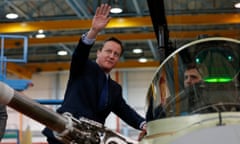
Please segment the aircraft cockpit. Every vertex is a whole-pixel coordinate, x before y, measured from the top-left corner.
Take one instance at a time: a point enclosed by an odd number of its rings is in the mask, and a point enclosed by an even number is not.
[[[162,62],[156,71],[148,90],[147,97],[146,117],[147,121],[147,134],[141,142],[141,144],[184,144],[188,143],[201,144],[201,143],[210,144],[214,143],[223,144],[228,143],[235,144],[239,143],[240,124],[240,41],[234,39],[219,37],[210,37],[193,41],[177,49]]]
[[[212,38],[206,38],[194,41],[178,49],[162,62],[155,74],[149,88],[147,96],[147,101],[148,107],[146,116],[148,121],[173,117],[195,115],[193,114],[214,113],[240,111],[240,78],[239,74],[240,60],[240,42],[236,40],[226,38],[214,37]]]

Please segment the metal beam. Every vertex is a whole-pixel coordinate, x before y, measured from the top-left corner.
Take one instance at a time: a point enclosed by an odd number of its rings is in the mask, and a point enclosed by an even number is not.
[[[56,71],[69,70],[70,63],[68,62],[61,62],[53,63],[50,62],[46,63],[29,63],[24,65],[27,69],[33,72],[40,72],[42,71],[47,72]],[[116,67],[116,69],[120,69],[133,68],[142,68],[153,67],[157,67],[161,64],[157,61],[150,61],[145,63],[141,63],[137,61],[126,61],[124,62],[119,62]]]
[[[80,13],[78,8],[76,7],[74,2],[71,0],[66,0],[66,3],[69,5],[79,18],[83,18],[82,14]]]
[[[5,33],[15,33],[36,32],[40,29],[42,29],[46,31],[52,31],[77,30],[75,29],[84,30],[89,29],[89,28],[91,24],[91,20],[80,20],[77,19],[73,20],[64,20],[42,21],[30,22],[8,23],[1,23],[0,26],[0,33],[4,34]],[[236,13],[230,13],[226,14],[210,14],[188,15],[175,15],[167,16],[168,26],[175,25],[180,25],[184,26],[189,25],[206,25],[229,24],[239,24],[240,22],[240,15]],[[112,18],[112,19],[108,25],[107,28],[124,28],[147,27],[152,27],[152,24],[151,19],[148,15],[144,17],[136,17],[116,18]]]
[[[59,43],[59,47],[60,45],[61,47],[62,48],[68,52],[70,56],[71,55],[73,54],[73,51],[65,45],[63,43]]]
[[[24,17],[28,20],[32,19],[31,18],[30,16],[25,13],[23,12],[25,11],[23,11],[12,3],[13,2],[7,1],[7,4],[12,8],[19,14]]]
[[[75,0],[73,0],[73,1],[81,13],[83,13],[84,17],[86,18],[90,18],[90,14],[91,15],[85,5],[83,1]]]
[[[138,0],[132,0],[135,10],[136,8],[136,12],[138,15],[142,15],[138,2]]]
[[[159,52],[158,52],[156,47],[154,47],[152,41],[151,40],[147,40],[148,45],[153,55],[154,59],[155,60],[159,60]]]
[[[206,34],[209,36],[220,36],[225,37],[234,38],[238,39],[240,37],[239,35],[239,31],[233,30],[207,30],[205,31],[171,31],[170,34],[170,38],[173,39],[195,39],[200,35]],[[43,39],[31,38],[30,37],[28,46],[45,45],[52,45],[62,43],[62,44],[66,44],[77,43],[79,40],[80,36],[78,35],[74,35],[70,36],[62,36],[48,37]],[[156,38],[154,34],[154,32],[148,32],[146,33],[138,33],[140,34],[132,33],[121,33],[114,34],[114,36],[124,41],[137,40],[155,40]],[[6,40],[5,44],[5,48],[21,48],[20,42],[15,40],[16,41],[12,40],[10,41]],[[104,34],[98,36],[97,41],[102,41],[111,36],[113,36],[110,34]],[[20,45],[16,45],[17,42]]]
[[[11,62],[7,63],[7,72],[16,76],[19,78],[27,79],[31,79],[32,77],[32,71],[22,66],[16,65],[18,64],[10,63]]]

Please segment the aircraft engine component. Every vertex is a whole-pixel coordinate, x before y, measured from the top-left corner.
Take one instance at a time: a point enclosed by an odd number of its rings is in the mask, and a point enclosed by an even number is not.
[[[10,87],[6,84],[0,81],[0,103],[7,105],[12,108],[16,110],[37,121],[46,126],[54,131],[57,138],[64,143],[69,144],[127,144],[137,144],[138,142],[130,139],[124,136],[105,127],[101,124],[95,121],[84,118],[76,119],[72,117],[70,113],[65,113],[62,115],[57,113],[38,103]]]

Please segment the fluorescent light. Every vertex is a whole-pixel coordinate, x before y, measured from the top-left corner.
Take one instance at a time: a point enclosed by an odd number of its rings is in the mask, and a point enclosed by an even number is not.
[[[38,33],[38,35],[37,33],[35,37],[41,39],[41,38],[45,38],[46,36],[46,35],[42,33]]]
[[[137,49],[133,49],[133,53],[138,54],[143,52],[142,49],[136,48]]]
[[[67,51],[63,50],[61,50],[57,52],[58,55],[63,56],[67,55]]]
[[[14,13],[8,13],[7,15],[6,13],[6,18],[10,19],[14,19],[18,18],[18,14]]]
[[[121,8],[117,7],[112,7],[114,8],[111,8],[110,12],[113,13],[118,14],[116,13],[121,13],[123,10]]]
[[[144,63],[148,61],[146,58],[139,58],[139,60],[137,60],[141,63]]]
[[[41,38],[45,38],[47,36],[44,34],[44,30],[40,29],[39,28],[38,32],[35,37],[41,39]]]
[[[235,4],[234,7],[236,8],[240,8],[240,2],[239,2]]]

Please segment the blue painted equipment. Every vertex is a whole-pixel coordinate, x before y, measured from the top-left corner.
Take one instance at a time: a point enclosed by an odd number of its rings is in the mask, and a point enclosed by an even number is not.
[[[6,75],[7,75],[7,70],[6,63],[9,62],[17,62],[17,63],[21,62],[26,63],[27,61],[27,53],[28,39],[26,36],[12,35],[0,35],[1,41],[0,61],[0,81],[1,81],[7,84],[15,90],[20,91],[22,91],[26,89],[30,86],[33,86],[33,84],[30,80],[18,79],[8,79]],[[20,58],[7,58],[7,55],[6,57],[4,51],[5,45],[5,41],[7,40],[11,40],[18,39],[23,40],[23,56]]]
[[[41,104],[48,105],[58,105],[62,104],[63,100],[59,99],[55,99],[51,100],[47,99],[36,99],[35,101]]]

